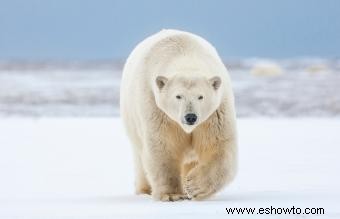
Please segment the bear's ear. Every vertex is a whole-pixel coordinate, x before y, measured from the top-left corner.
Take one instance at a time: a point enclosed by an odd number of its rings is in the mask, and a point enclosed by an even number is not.
[[[156,79],[156,83],[158,87],[160,90],[164,87],[168,80],[166,77],[162,76],[158,76]]]
[[[218,90],[221,85],[221,78],[217,76],[214,77],[210,79],[209,78],[209,82],[214,89],[214,90]]]

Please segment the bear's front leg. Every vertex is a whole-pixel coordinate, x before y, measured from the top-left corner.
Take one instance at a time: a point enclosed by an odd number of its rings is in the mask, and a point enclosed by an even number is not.
[[[183,188],[189,199],[200,200],[206,198],[212,195],[223,187],[226,183],[231,181],[234,176],[235,172],[235,155],[233,151],[228,151],[224,150],[209,152],[209,149],[199,156],[198,164],[194,168],[190,170],[183,180]]]
[[[153,141],[149,141],[149,143],[145,149],[143,156],[143,160],[148,179],[151,185],[152,195],[154,199],[164,201],[175,201],[180,200],[188,198],[187,197],[182,190],[180,174],[180,164],[179,157],[173,152],[171,150],[168,145],[158,140],[157,142]]]

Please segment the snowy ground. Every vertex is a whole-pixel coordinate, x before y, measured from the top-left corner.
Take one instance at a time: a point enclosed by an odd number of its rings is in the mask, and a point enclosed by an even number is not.
[[[132,218],[227,218],[231,217],[256,218],[340,218],[340,161],[339,157],[340,147],[340,119],[330,119],[239,119],[239,173],[234,183],[216,196],[209,200],[199,202],[187,201],[168,203],[155,202],[149,196],[137,196],[133,194],[133,174],[131,150],[119,118],[46,118],[40,119],[24,118],[1,118],[0,123],[0,218]],[[309,207],[324,208],[326,214],[317,216],[309,215],[227,215],[225,208],[230,207],[247,207],[266,208],[271,206],[278,208],[295,206],[301,208]]]

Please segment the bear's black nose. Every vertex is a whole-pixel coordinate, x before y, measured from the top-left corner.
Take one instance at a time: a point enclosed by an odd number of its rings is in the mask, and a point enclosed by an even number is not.
[[[187,123],[187,124],[192,125],[196,122],[197,118],[196,114],[190,113],[185,115],[185,119]]]

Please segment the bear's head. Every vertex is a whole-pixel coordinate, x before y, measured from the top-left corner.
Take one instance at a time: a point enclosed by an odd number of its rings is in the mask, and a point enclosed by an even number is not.
[[[155,81],[157,89],[155,96],[156,105],[168,116],[173,120],[178,123],[186,133],[190,133],[200,124],[210,117],[210,115],[217,110],[220,105],[222,96],[221,78],[217,76],[211,78],[199,77],[192,77],[174,76],[171,78],[167,78],[163,76],[158,76]]]

